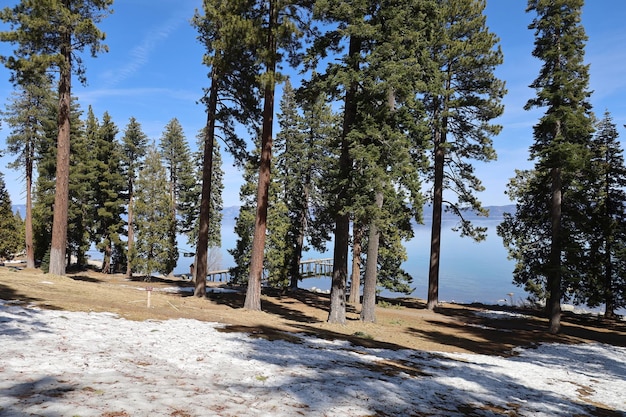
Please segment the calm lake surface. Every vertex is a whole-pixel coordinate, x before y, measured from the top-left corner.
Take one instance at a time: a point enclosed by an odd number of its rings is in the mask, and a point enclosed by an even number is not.
[[[507,252],[500,237],[496,233],[496,226],[502,221],[499,219],[474,221],[475,225],[488,227],[488,238],[479,244],[468,238],[460,238],[458,234],[450,229],[457,223],[451,221],[442,223],[442,232],[439,300],[444,301],[452,301],[464,303],[478,302],[489,303],[510,303],[512,297],[507,294],[513,293],[512,299],[515,304],[520,304],[527,296],[523,289],[512,284],[512,274],[514,267],[514,262],[507,259]],[[405,269],[413,278],[414,291],[411,296],[424,299],[427,297],[428,276],[428,263],[430,247],[430,225],[418,225],[415,230],[415,237],[405,244],[409,259],[403,265]],[[220,269],[234,266],[233,258],[227,253],[227,249],[234,247],[237,237],[234,233],[232,222],[226,218],[222,228],[222,243]],[[304,279],[299,287],[309,289],[314,287],[323,290],[330,290],[330,277]],[[182,254],[174,273],[181,274],[188,274],[193,258],[184,258]],[[303,255],[303,260],[332,257],[332,245],[328,251],[322,254],[310,251]],[[179,250],[192,252],[192,249],[182,243]],[[385,297],[402,296],[402,294],[383,292]]]

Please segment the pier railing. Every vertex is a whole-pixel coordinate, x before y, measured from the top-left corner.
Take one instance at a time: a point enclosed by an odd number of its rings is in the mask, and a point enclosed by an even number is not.
[[[309,278],[325,276],[331,276],[333,268],[333,258],[324,258],[322,259],[316,259],[304,260],[300,262],[300,273],[302,278]],[[218,282],[229,282],[231,278],[229,269],[224,269],[220,270],[215,270],[207,272],[207,281]]]

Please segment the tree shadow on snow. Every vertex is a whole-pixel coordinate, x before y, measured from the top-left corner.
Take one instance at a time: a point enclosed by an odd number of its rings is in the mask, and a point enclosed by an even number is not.
[[[346,336],[327,329],[321,333],[302,324],[302,332],[315,331],[315,337],[310,338],[291,333],[279,332],[270,327],[255,327],[253,331],[242,326],[232,327],[221,331],[250,332],[250,337],[241,342],[250,344],[250,359],[290,370],[288,376],[282,375],[273,380],[270,366],[263,374],[263,388],[254,382],[243,382],[229,386],[229,392],[251,393],[257,390],[261,396],[264,388],[281,394],[285,407],[294,406],[294,415],[306,407],[307,412],[321,414],[335,407],[356,406],[367,408],[372,415],[389,416],[426,416],[437,415],[460,416],[513,415],[530,415],[550,409],[549,413],[556,416],[584,415],[613,417],[622,415],[620,410],[612,410],[585,398],[583,393],[575,402],[557,394],[526,386],[523,379],[518,380],[503,373],[498,365],[478,364],[420,351],[414,351],[383,343],[348,338],[349,343],[341,342],[329,344],[316,341],[320,338],[332,340],[346,340]],[[464,390],[461,386],[480,385],[480,389]],[[296,343],[299,349],[275,343]],[[268,346],[267,340],[274,342]],[[366,347],[377,348],[370,351]]]
[[[2,403],[7,404],[6,406],[0,406],[0,415],[12,416],[33,415],[44,415],[47,417],[61,417],[66,414],[57,413],[50,410],[51,403],[63,401],[67,394],[80,389],[79,387],[62,382],[58,378],[50,376],[46,376],[35,380],[27,382],[19,382],[1,391]],[[38,410],[41,414],[37,414],[34,410]]]

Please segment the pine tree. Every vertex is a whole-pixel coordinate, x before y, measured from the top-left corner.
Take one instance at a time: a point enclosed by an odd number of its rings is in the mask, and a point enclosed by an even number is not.
[[[332,0],[316,1],[314,18],[333,25],[340,24],[336,30],[330,30],[322,36],[318,38],[307,55],[307,65],[315,68],[321,59],[327,56],[327,50],[341,51],[340,41],[348,39],[348,50],[339,64],[330,63],[325,74],[314,73],[313,79],[307,83],[307,89],[318,95],[320,91],[328,91],[338,96],[342,91],[344,103],[341,132],[335,141],[330,143],[330,147],[337,150],[337,155],[328,172],[328,190],[335,198],[334,205],[330,207],[329,216],[333,219],[334,229],[333,268],[331,282],[330,307],[328,319],[329,323],[346,324],[346,309],[345,305],[348,268],[348,251],[350,236],[350,215],[349,208],[353,191],[350,186],[352,179],[352,167],[353,163],[350,152],[352,138],[351,133],[356,123],[357,109],[357,92],[359,88],[359,73],[361,66],[361,54],[362,42],[360,28],[363,24],[367,1],[363,1],[350,4]]]
[[[192,157],[185,135],[179,121],[175,117],[165,126],[165,130],[161,138],[159,145],[160,151],[168,174],[171,198],[173,202],[173,215],[176,219],[179,214],[179,209],[182,204],[181,199],[181,195],[194,184],[194,176],[193,167],[191,163]],[[182,227],[177,228],[181,231]]]
[[[596,133],[591,140],[591,163],[582,175],[583,186],[581,190],[583,194],[582,199],[589,201],[584,212],[587,221],[583,221],[581,225],[585,234],[584,239],[588,248],[588,255],[584,266],[585,270],[578,285],[569,285],[575,292],[577,302],[583,302],[592,307],[604,304],[606,318],[615,318],[615,310],[626,306],[626,260],[625,256],[626,239],[626,168],[617,130],[608,110],[597,124]]]
[[[422,197],[418,175],[421,168],[421,158],[415,158],[423,152],[422,138],[418,129],[423,119],[422,111],[415,98],[423,81],[420,75],[424,70],[421,54],[426,40],[422,34],[429,29],[429,24],[424,17],[433,12],[423,2],[405,1],[392,6],[382,7],[372,17],[371,25],[378,29],[368,43],[366,59],[367,63],[362,72],[366,88],[361,90],[358,117],[361,136],[352,151],[360,179],[358,185],[364,200],[355,199],[355,215],[363,216],[360,220],[366,227],[366,256],[361,320],[374,322],[376,295],[378,284],[391,278],[411,281],[410,276],[397,267],[391,268],[398,259],[402,259],[402,251],[392,255],[394,259],[387,259],[390,249],[396,249],[402,246],[400,240],[412,236],[410,220],[414,216],[421,218]],[[398,37],[403,32],[406,36]]]
[[[568,286],[579,281],[582,273],[580,259],[584,258],[586,244],[581,237],[586,219],[583,214],[588,203],[583,199],[581,173],[589,163],[591,134],[593,130],[588,88],[588,66],[584,64],[585,33],[581,23],[582,0],[564,0],[557,2],[529,0],[527,10],[537,13],[529,27],[535,31],[535,48],[532,54],[544,62],[537,79],[530,86],[536,90],[537,96],[527,102],[526,109],[545,108],[545,113],[534,127],[534,143],[530,149],[531,159],[536,162],[533,170],[518,173],[509,186],[509,196],[517,201],[515,214],[506,216],[498,231],[516,264],[514,279],[546,300],[546,310],[549,320],[549,332],[559,333],[561,314],[560,304]]]
[[[43,77],[40,82],[31,83],[18,87],[6,109],[2,114],[11,131],[6,138],[7,150],[11,155],[16,155],[16,159],[9,165],[10,168],[23,171],[25,180],[26,202],[25,233],[26,261],[27,268],[35,268],[35,260],[33,230],[33,216],[32,212],[33,204],[33,187],[36,164],[36,153],[37,143],[43,139],[44,131],[43,124],[47,114],[47,109],[53,105],[50,81],[47,77]]]
[[[0,172],[0,259],[11,259],[18,251],[20,249],[24,247],[24,242],[20,239],[22,236],[20,228],[24,224],[16,222],[16,218],[13,212],[11,200],[4,181],[4,175]]]
[[[193,187],[194,182],[193,175],[192,156],[185,136],[182,127],[175,117],[166,125],[165,130],[161,138],[159,146],[164,165],[168,174],[168,181],[170,193],[170,197],[172,202],[171,215],[174,227],[169,236],[171,246],[177,247],[176,237],[178,232],[183,232],[182,223],[182,218],[179,222],[179,208],[181,205],[181,196],[189,187]],[[175,263],[171,268],[175,267]]]
[[[504,84],[494,74],[495,69],[503,60],[497,37],[486,27],[485,0],[443,0],[438,2],[439,12],[435,32],[431,35],[432,43],[429,48],[433,67],[427,76],[428,80],[424,97],[424,101],[431,130],[433,159],[430,179],[433,184],[432,204],[433,208],[427,309],[433,310],[438,302],[439,272],[441,245],[441,221],[444,205],[460,218],[459,230],[462,236],[469,236],[479,242],[485,238],[485,228],[475,227],[463,216],[466,209],[481,215],[489,215],[474,193],[485,190],[475,173],[471,160],[488,162],[497,158],[490,138],[499,133],[501,127],[491,122],[503,113],[501,101],[505,93]],[[444,199],[444,190],[451,190],[457,197],[457,201]]]
[[[125,223],[121,215],[125,212],[123,194],[127,185],[121,169],[122,150],[121,146],[116,140],[118,129],[107,112],[105,112],[97,131],[93,142],[92,163],[90,167],[93,171],[91,201],[93,220],[91,239],[103,255],[102,273],[112,273],[111,264],[114,248],[122,243],[121,237],[124,233]]]
[[[29,0],[23,0],[13,8],[6,7],[0,11],[0,20],[11,25],[12,31],[0,32],[0,40],[18,45],[11,57],[0,57],[1,61],[13,72],[12,80],[21,85],[32,83],[51,68],[56,68],[59,72],[59,109],[54,211],[50,257],[50,272],[57,275],[65,275],[65,263],[68,221],[70,160],[70,118],[72,73],[77,74],[81,82],[85,83],[85,70],[77,53],[89,46],[92,57],[99,52],[108,50],[102,43],[105,34],[96,28],[96,24],[108,13],[113,0],[64,0],[60,2],[41,2]]]
[[[54,200],[56,195],[57,149],[56,145],[58,132],[58,96],[55,93],[46,112],[46,116],[42,123],[43,137],[36,144],[35,153],[37,177],[35,183],[33,214],[33,231],[35,259],[41,259],[47,252],[51,253],[51,248]],[[79,142],[84,139],[83,124],[80,119],[81,111],[74,97],[70,109],[70,118],[71,134]],[[78,201],[72,201],[68,208],[67,217],[73,222],[80,221],[80,227],[84,226],[82,220],[78,219],[82,208]],[[83,240],[84,234],[72,234],[68,233],[66,245],[70,250],[67,255],[77,248],[78,242]],[[76,165],[87,156],[83,155],[75,155],[71,162],[73,167],[71,174],[77,175]],[[85,184],[77,184],[75,180],[72,187],[76,190]],[[67,266],[70,262],[70,257],[68,256],[64,261]],[[75,150],[79,143],[73,145]]]
[[[254,6],[256,0],[221,0],[217,1],[204,1],[203,6],[204,16],[196,12],[192,24],[198,29],[200,41],[205,45],[207,52],[204,56],[204,63],[210,67],[209,77],[210,85],[203,100],[207,110],[207,122],[204,131],[204,151],[202,163],[202,180],[199,229],[196,249],[195,296],[204,297],[206,293],[206,269],[211,218],[211,206],[213,199],[212,183],[214,162],[213,157],[213,148],[216,141],[216,130],[221,129],[227,149],[235,156],[237,162],[243,164],[247,156],[246,147],[243,141],[235,132],[234,126],[235,122],[248,126],[258,119],[259,109],[257,94],[258,86],[256,76],[260,70],[260,63],[257,55],[256,38],[250,31],[256,16]]]
[[[35,145],[36,176],[33,197],[33,227],[34,253],[35,259],[42,259],[47,252],[49,258],[52,228],[56,165],[56,148],[55,143],[57,135],[57,122],[58,106],[55,101],[46,110],[46,117],[42,123],[43,137]],[[52,102],[59,97],[54,93]]]
[[[235,233],[240,237],[236,240],[236,247],[227,251],[233,256],[236,266],[230,270],[231,277],[234,282],[240,284],[245,284],[248,282],[249,274],[250,256],[254,231],[255,207],[255,189],[258,160],[254,158],[248,162],[244,168],[244,181],[240,189],[239,195],[239,199],[242,203],[235,224]]]
[[[262,24],[258,28],[259,54],[264,70],[261,79],[264,100],[261,136],[256,211],[251,256],[250,269],[244,309],[261,311],[261,283],[267,226],[267,215],[270,183],[271,179],[270,170],[273,139],[274,96],[276,83],[281,75],[277,71],[277,66],[281,63],[283,52],[287,54],[292,67],[297,61],[297,52],[299,48],[299,40],[308,30],[308,15],[313,2],[306,0],[279,1],[274,0],[258,0],[258,8]]]
[[[72,120],[71,125],[70,161],[69,184],[68,190],[69,194],[67,236],[67,248],[66,252],[67,260],[67,266],[71,265],[72,256],[76,258],[77,267],[82,268],[86,263],[86,253],[89,248],[90,229],[95,218],[90,205],[93,191],[90,186],[93,176],[93,171],[91,170],[92,160],[89,150],[92,137],[88,137],[83,120],[77,119],[76,121]],[[98,121],[94,116],[95,128],[93,135],[97,134]],[[78,110],[74,113],[78,117],[82,116],[82,111]]]
[[[421,208],[417,164],[411,150],[418,154],[419,140],[413,136],[419,111],[415,101],[422,71],[421,53],[424,48],[425,16],[430,12],[426,2],[405,1],[391,5],[373,1],[346,4],[342,2],[327,1],[318,3],[322,19],[338,22],[338,30],[330,31],[316,46],[333,45],[330,49],[341,47],[334,41],[349,37],[348,50],[341,64],[331,64],[325,73],[313,80],[312,85],[327,85],[328,91],[342,91],[344,98],[344,113],[342,133],[335,147],[341,151],[331,178],[336,198],[334,266],[329,322],[345,323],[345,296],[350,217],[364,229],[369,262],[366,266],[362,320],[375,321],[373,316],[378,275],[381,235],[393,216],[387,209],[393,206],[385,203],[386,198],[403,198],[395,195],[395,189],[412,201],[417,213]]]
[[[222,168],[222,160],[219,143],[214,141],[213,148],[211,176],[211,188],[208,219],[204,219],[203,223],[208,227],[207,246],[208,250],[206,272],[212,269],[220,269],[217,250],[221,247],[221,229],[223,202],[222,198],[224,186],[223,180],[224,172]],[[186,189],[181,191],[181,200],[179,204],[179,210],[182,216],[182,230],[186,233],[189,246],[198,243],[201,218],[202,173],[205,147],[205,134],[203,129],[197,136],[198,151],[195,155],[196,168],[195,182]],[[194,273],[198,270],[197,254],[194,263]],[[212,250],[215,255],[212,259],[211,255]]]
[[[266,266],[271,284],[277,285],[284,288],[292,285],[293,279],[291,262],[294,258],[300,244],[300,253],[304,238],[302,233],[302,241],[290,239],[289,234],[291,230],[291,219],[295,217],[300,218],[299,214],[292,211],[294,204],[301,204],[301,197],[305,197],[301,186],[299,195],[293,196],[290,192],[292,187],[302,185],[301,178],[293,171],[297,168],[289,162],[289,152],[304,152],[301,128],[302,121],[299,113],[294,91],[288,78],[284,84],[277,117],[279,129],[275,139],[273,148],[275,167],[269,191],[268,206],[268,240],[265,251]],[[298,267],[295,274],[299,273]]]
[[[531,158],[536,160],[536,170],[550,173],[550,205],[550,252],[548,264],[547,285],[548,298],[546,307],[550,322],[549,329],[551,333],[559,333],[560,326],[563,268],[562,260],[567,236],[567,223],[563,221],[563,199],[567,197],[566,191],[580,165],[585,160],[585,152],[592,130],[588,86],[589,81],[588,66],[584,64],[584,48],[586,36],[581,23],[582,0],[567,0],[557,3],[540,0],[529,0],[527,11],[534,11],[537,15],[529,27],[535,31],[535,48],[532,55],[543,61],[539,76],[530,86],[537,91],[537,97],[528,101],[526,108],[546,107],[546,113],[534,128],[535,143],[531,148]]]
[[[171,215],[172,201],[167,179],[167,173],[161,161],[161,155],[152,147],[146,154],[145,164],[140,171],[136,183],[135,222],[136,232],[136,243],[133,256],[130,261],[134,270],[142,274],[146,280],[150,280],[152,275],[157,272],[167,275],[172,272],[177,260],[177,248],[170,238],[171,231],[175,226],[175,221]]]
[[[308,250],[307,243],[320,252],[325,251],[326,242],[330,240],[331,222],[328,216],[329,197],[323,190],[326,171],[331,153],[329,143],[339,136],[339,120],[332,112],[323,95],[308,97],[298,100],[288,80],[284,85],[279,118],[280,131],[276,138],[276,180],[283,185],[286,210],[285,219],[288,223],[284,239],[287,244],[284,259],[284,266],[290,281],[289,285],[292,289],[297,288],[300,278],[300,264],[304,251]]]
[[[139,171],[143,165],[143,161],[146,155],[148,139],[141,127],[134,117],[131,117],[126,127],[124,135],[122,139],[122,158],[121,163],[122,173],[126,182],[125,190],[126,194],[124,195],[128,213],[127,228],[127,263],[126,274],[130,279],[133,274],[133,261],[136,252],[134,248],[134,234],[135,226],[134,222],[135,190],[135,185]]]
[[[202,184],[200,183],[202,176],[205,134],[203,129],[197,136],[197,143],[198,151],[194,154],[194,158],[196,169],[196,173],[194,177],[194,183],[185,190],[181,190],[182,199],[179,205],[179,209],[183,218],[182,222],[184,231],[188,238],[188,244],[192,245],[197,243],[200,220],[201,190]],[[211,183],[212,189],[208,222],[208,238],[207,243],[209,248],[217,248],[221,246],[221,227],[223,203],[224,175],[220,144],[216,140],[213,145],[212,168],[212,176]]]

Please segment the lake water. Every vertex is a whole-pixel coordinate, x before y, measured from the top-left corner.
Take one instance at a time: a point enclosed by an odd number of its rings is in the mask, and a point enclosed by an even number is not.
[[[512,293],[513,302],[519,304],[527,297],[525,292],[511,283],[514,262],[507,259],[507,252],[502,243],[501,239],[496,233],[496,227],[501,220],[478,220],[474,224],[488,227],[488,235],[485,241],[478,243],[468,238],[460,238],[458,233],[452,231],[455,222],[444,222],[442,228],[442,246],[440,272],[439,301],[498,303],[510,303],[511,297],[507,294]],[[406,271],[413,276],[414,297],[425,299],[427,295],[430,242],[430,225],[418,225],[413,240],[405,242],[409,259],[403,265]],[[233,231],[233,224],[227,220],[222,228],[221,264],[218,269],[234,266],[233,258],[227,253],[227,249],[234,247],[237,237]],[[304,279],[298,286],[309,289],[313,287],[325,290],[330,289],[330,277]],[[174,273],[187,274],[193,258],[184,258],[182,254]],[[308,252],[303,255],[303,259],[332,258],[332,246],[327,253]],[[193,249],[181,244],[180,251],[193,252]],[[383,292],[383,296],[401,296],[401,294]]]

